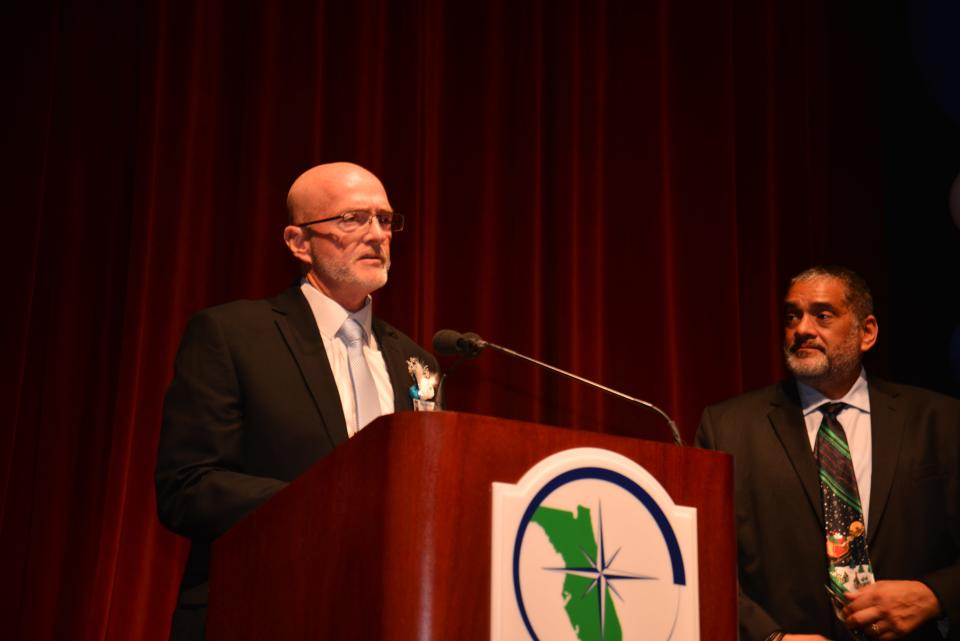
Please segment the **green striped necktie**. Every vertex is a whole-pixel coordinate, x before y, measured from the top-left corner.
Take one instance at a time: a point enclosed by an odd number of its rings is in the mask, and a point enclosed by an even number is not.
[[[849,446],[844,429],[837,418],[839,414],[847,405],[843,403],[828,403],[819,408],[823,415],[817,436],[814,454],[819,466],[819,477],[824,516],[828,567],[827,589],[837,612],[846,604],[845,594],[875,581],[868,553],[863,512]],[[855,638],[863,638],[860,634],[854,633]]]

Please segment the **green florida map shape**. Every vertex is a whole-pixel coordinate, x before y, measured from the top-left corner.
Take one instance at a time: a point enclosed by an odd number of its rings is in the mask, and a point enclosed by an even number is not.
[[[577,516],[570,512],[539,506],[530,520],[542,527],[555,551],[561,555],[566,568],[580,568],[590,565],[584,553],[597,563],[598,557],[597,542],[593,531],[590,510],[583,506],[577,506]],[[622,629],[608,588],[604,596],[606,619],[602,636],[600,615],[595,590],[599,589],[599,583],[591,589],[592,578],[567,573],[564,580],[562,598],[566,601],[564,606],[570,622],[580,641],[622,641]]]

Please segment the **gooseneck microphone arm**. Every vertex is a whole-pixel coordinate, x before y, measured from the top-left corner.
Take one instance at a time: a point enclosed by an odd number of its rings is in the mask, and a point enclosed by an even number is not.
[[[452,330],[441,330],[434,336],[433,345],[435,350],[444,354],[459,354],[468,358],[476,357],[482,349],[489,348],[526,361],[566,377],[585,384],[627,401],[647,408],[657,413],[667,422],[670,429],[675,443],[682,446],[683,442],[678,429],[675,423],[666,412],[650,402],[639,399],[572,373],[502,346],[487,341],[472,333],[461,334]]]

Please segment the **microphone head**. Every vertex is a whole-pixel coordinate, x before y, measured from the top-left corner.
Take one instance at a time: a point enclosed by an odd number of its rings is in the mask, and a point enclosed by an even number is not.
[[[455,330],[447,329],[441,329],[435,333],[432,342],[433,348],[436,353],[443,355],[456,355],[460,353],[459,342],[463,339],[463,335]]]
[[[485,341],[475,333],[470,333],[462,334],[456,331],[447,329],[443,329],[436,332],[432,342],[434,351],[439,354],[444,355],[460,355],[470,358],[476,357],[487,345]]]

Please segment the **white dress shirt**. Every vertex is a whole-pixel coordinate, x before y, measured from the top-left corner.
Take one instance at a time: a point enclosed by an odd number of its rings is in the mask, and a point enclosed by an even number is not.
[[[868,522],[869,501],[871,485],[872,467],[872,449],[870,403],[867,381],[865,372],[862,368],[859,377],[850,389],[841,399],[830,400],[818,391],[802,383],[797,383],[803,413],[811,448],[815,449],[816,437],[824,415],[819,409],[822,405],[832,402],[841,402],[846,404],[837,417],[844,430],[850,450],[861,503],[865,527]]]
[[[360,310],[351,314],[347,310],[318,290],[307,280],[302,280],[301,289],[309,304],[318,327],[338,390],[349,437],[358,433],[357,419],[346,345],[337,337],[337,333],[348,316],[353,316],[363,327],[366,339],[363,349],[364,357],[370,370],[377,389],[378,399],[382,415],[392,413],[394,409],[394,394],[384,359],[372,330],[372,298],[368,296],[364,305]]]

